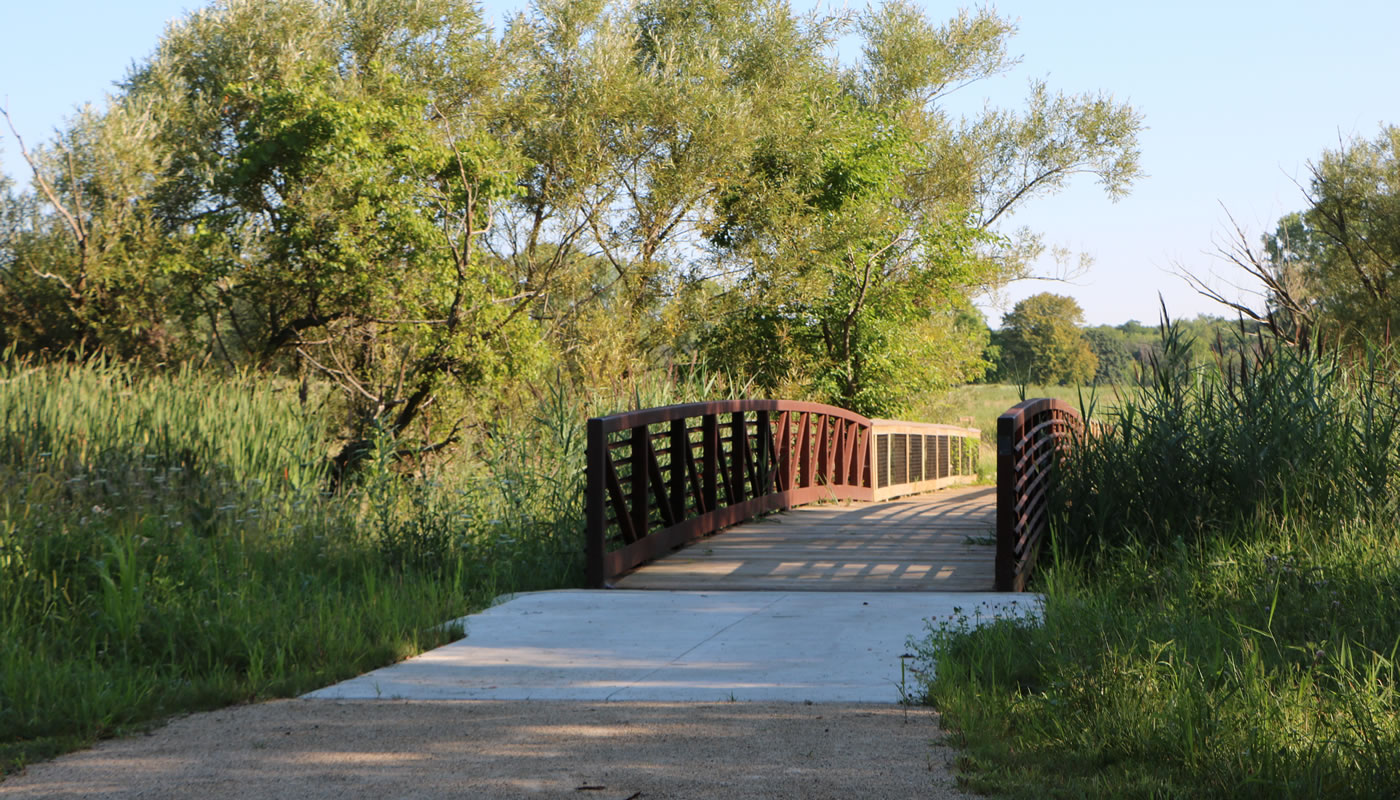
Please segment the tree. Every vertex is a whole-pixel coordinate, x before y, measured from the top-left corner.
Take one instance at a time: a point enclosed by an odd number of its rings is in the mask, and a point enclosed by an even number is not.
[[[474,5],[456,0],[374,0],[353,4],[292,0],[264,3],[223,0],[171,27],[153,57],[134,70],[107,111],[88,113],[50,150],[30,160],[48,213],[35,215],[29,234],[55,241],[39,265],[23,265],[6,276],[47,281],[50,315],[67,321],[67,339],[110,347],[124,331],[135,344],[117,351],[127,356],[179,325],[182,344],[232,368],[284,369],[333,381],[343,389],[348,441],[339,462],[346,467],[367,453],[370,439],[382,432],[421,451],[453,442],[459,417],[446,401],[532,367],[538,337],[527,312],[531,297],[483,259],[480,244],[500,201],[513,193],[521,162],[511,146],[488,133],[482,115],[493,106],[493,45]]]
[[[1374,140],[1355,138],[1335,150],[1326,150],[1319,161],[1308,164],[1310,176],[1304,192],[1308,208],[1284,216],[1258,249],[1251,247],[1243,231],[1235,225],[1232,242],[1221,250],[1223,257],[1263,286],[1264,304],[1260,309],[1227,298],[1191,273],[1183,276],[1199,291],[1252,320],[1268,324],[1286,340],[1301,341],[1316,333],[1350,342],[1383,339],[1400,326],[1400,152],[1400,127],[1385,126]]]
[[[707,260],[705,232],[724,187],[731,184],[760,135],[773,127],[804,77],[827,68],[819,55],[831,43],[829,25],[795,17],[785,4],[766,0],[648,0],[632,6],[580,0],[555,0],[513,19],[503,44],[513,71],[512,90],[497,123],[499,134],[517,142],[530,165],[522,181],[523,191],[507,205],[486,244],[521,286],[541,288],[533,313],[546,325],[565,362],[583,379],[596,383],[632,369],[692,358],[695,338],[713,319],[716,270]]]
[[[1098,360],[1079,326],[1082,322],[1082,310],[1073,298],[1049,293],[1039,293],[1021,301],[1003,318],[1002,337],[1003,374],[1012,379],[1038,384],[1058,384],[1085,383],[1092,379],[1098,366]]]
[[[1389,126],[1373,141],[1356,139],[1337,151],[1325,151],[1320,161],[1310,166],[1311,178],[1307,210],[1285,216],[1274,233],[1266,238],[1265,249],[1271,262],[1284,272],[1300,274],[1305,302],[1321,324],[1334,327],[1345,334],[1378,338],[1400,323],[1400,223],[1400,127]]]
[[[1124,331],[1111,326],[1104,325],[1084,329],[1083,334],[1097,362],[1092,380],[1097,384],[1107,385],[1131,383],[1135,379],[1134,364],[1135,348]]]
[[[6,184],[0,244],[0,347],[23,353],[58,353],[102,349],[123,357],[143,355],[158,361],[183,357],[180,326],[170,309],[171,283],[153,267],[168,251],[165,232],[147,190],[151,173],[162,167],[161,157],[148,143],[146,134],[152,121],[149,109],[137,104],[100,113],[91,106],[80,110],[53,143],[31,150],[10,125],[21,155],[32,169],[32,191],[15,195]],[[8,111],[0,109],[9,124]]]
[[[710,341],[717,362],[749,364],[766,388],[820,398],[867,414],[894,415],[910,397],[962,380],[984,344],[966,292],[991,265],[976,250],[987,238],[983,232],[957,219],[939,224],[919,221],[901,207],[903,181],[915,152],[904,130],[887,116],[837,95],[835,100],[811,105],[803,126],[786,136],[770,136],[751,160],[752,175],[723,200],[724,219],[712,235],[715,243],[752,270],[736,292],[742,307],[718,325]]]
[[[712,240],[721,262],[737,266],[736,301],[709,340],[715,359],[751,370],[765,387],[811,396],[873,414],[896,414],[920,394],[982,374],[985,328],[977,323],[969,298],[1025,274],[1029,258],[1040,249],[1036,235],[1000,236],[994,228],[1007,212],[1034,196],[1055,190],[1076,172],[1094,173],[1112,196],[1124,191],[1137,172],[1136,133],[1141,121],[1131,109],[1103,97],[1054,95],[1043,85],[1034,85],[1024,114],[992,110],[977,120],[954,123],[937,102],[950,90],[1000,72],[1012,63],[1004,47],[1014,27],[989,11],[961,14],[939,28],[911,4],[895,1],[871,9],[855,20],[864,45],[862,62],[839,74],[815,73],[751,151],[744,176],[725,194]]]

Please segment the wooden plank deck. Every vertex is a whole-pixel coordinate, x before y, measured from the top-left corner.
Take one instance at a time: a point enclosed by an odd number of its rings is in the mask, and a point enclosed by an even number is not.
[[[637,569],[613,582],[618,589],[829,591],[992,591],[994,582],[995,486],[957,487],[878,503],[821,504],[802,507],[732,527]]]

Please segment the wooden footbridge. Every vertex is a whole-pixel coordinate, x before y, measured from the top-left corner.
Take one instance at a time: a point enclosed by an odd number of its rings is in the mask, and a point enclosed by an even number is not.
[[[1015,406],[998,419],[997,486],[977,486],[981,444],[978,429],[872,419],[830,405],[776,400],[736,400],[653,408],[588,421],[587,556],[589,585],[627,589],[885,591],[1020,591],[1026,588],[1047,524],[1046,493],[1057,457],[1082,427],[1074,408],[1054,399],[1035,399]]]

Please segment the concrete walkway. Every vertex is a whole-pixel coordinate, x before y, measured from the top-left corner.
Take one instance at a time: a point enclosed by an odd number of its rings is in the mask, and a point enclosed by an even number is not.
[[[564,590],[521,595],[463,620],[467,637],[422,655],[309,694],[309,699],[670,701],[899,702],[902,689],[917,689],[912,675],[901,680],[901,656],[908,652],[909,638],[922,636],[926,620],[964,616],[971,622],[1035,612],[1036,596],[1027,594],[874,592],[693,592]]]

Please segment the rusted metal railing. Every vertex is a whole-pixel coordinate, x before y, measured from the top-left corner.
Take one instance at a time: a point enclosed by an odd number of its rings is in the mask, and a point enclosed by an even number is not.
[[[999,416],[997,426],[997,544],[995,584],[996,591],[1025,591],[1048,528],[1049,514],[1048,493],[1060,458],[1084,429],[1082,417],[1074,407],[1058,399],[1038,398],[1024,401]]]
[[[661,407],[590,419],[587,426],[586,551],[589,585],[602,588],[612,578],[692,540],[761,514],[826,499],[878,500],[967,480],[976,475],[978,430],[873,419],[824,404],[776,400],[732,400]]]

